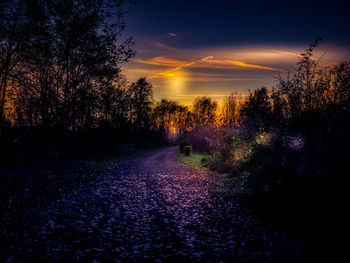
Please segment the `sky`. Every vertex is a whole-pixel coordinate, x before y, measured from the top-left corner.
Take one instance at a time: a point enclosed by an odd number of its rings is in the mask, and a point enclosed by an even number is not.
[[[169,98],[186,104],[192,102],[194,98],[200,95],[207,95],[218,101],[231,92],[245,94],[263,86],[270,88],[275,85],[277,78],[295,70],[301,52],[318,36],[323,36],[324,40],[314,55],[315,59],[321,59],[319,63],[324,65],[350,60],[350,24],[349,13],[350,1],[284,1],[186,0],[136,0],[136,4],[132,6],[126,18],[126,30],[123,36],[132,36],[135,42],[136,56],[121,68],[129,81],[135,81],[141,77],[146,77],[153,86],[155,99]]]

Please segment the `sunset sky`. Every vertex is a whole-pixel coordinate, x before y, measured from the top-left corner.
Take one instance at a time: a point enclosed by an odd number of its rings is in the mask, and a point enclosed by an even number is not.
[[[253,90],[262,86],[273,87],[278,76],[294,69],[299,58],[296,54],[302,52],[313,39],[322,34],[325,38],[314,57],[318,59],[326,52],[320,63],[327,64],[350,59],[350,38],[349,1],[290,1],[240,1],[218,0],[214,1],[184,0],[169,1],[165,0],[138,0],[127,15],[125,36],[133,36],[137,53],[131,62],[123,65],[123,72],[132,82],[141,77],[146,77],[153,84],[155,100],[165,97],[189,104],[197,95],[208,95],[219,101],[230,92],[248,93],[248,89]]]

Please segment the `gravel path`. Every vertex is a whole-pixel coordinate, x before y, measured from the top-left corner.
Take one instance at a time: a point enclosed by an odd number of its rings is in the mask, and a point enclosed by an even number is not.
[[[96,183],[91,188],[79,187],[68,193],[62,194],[58,200],[47,207],[38,209],[37,217],[32,219],[30,223],[22,228],[22,240],[8,246],[8,262],[48,261],[55,262],[71,261],[94,262],[190,262],[196,261],[215,262],[295,262],[306,261],[302,254],[302,238],[296,234],[276,232],[271,231],[252,218],[249,212],[240,206],[236,198],[220,195],[208,190],[211,186],[211,177],[216,175],[196,172],[176,161],[176,147],[168,147],[141,157],[130,160],[106,163]]]

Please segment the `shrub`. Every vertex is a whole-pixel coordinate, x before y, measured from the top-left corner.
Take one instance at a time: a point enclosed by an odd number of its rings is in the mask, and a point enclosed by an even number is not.
[[[187,135],[191,145],[193,146],[193,151],[201,153],[208,154],[214,151],[218,151],[216,150],[222,147],[222,139],[229,137],[232,133],[234,129],[233,127],[216,127],[200,126],[202,127],[197,127],[191,131]]]
[[[190,141],[186,138],[181,138],[180,141],[179,146],[181,154],[182,153],[184,153],[184,148],[185,146],[189,146],[191,145]]]
[[[192,146],[188,145],[183,148],[185,149],[183,149],[186,156],[189,156],[192,151]]]
[[[206,165],[209,169],[215,171],[219,173],[228,173],[232,175],[234,175],[236,172],[236,168],[234,163],[229,160],[227,160],[223,159],[223,156],[219,153],[216,153],[209,155],[207,160]]]
[[[202,126],[194,129],[188,134],[188,137],[195,152],[202,153],[206,154],[210,152],[210,145],[209,141],[214,140],[215,140],[219,137],[215,134],[215,128]]]

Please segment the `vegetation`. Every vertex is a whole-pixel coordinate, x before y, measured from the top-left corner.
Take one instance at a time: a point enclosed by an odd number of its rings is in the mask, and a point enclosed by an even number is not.
[[[328,67],[320,67],[314,59],[310,59],[313,49],[318,46],[320,39],[316,40],[301,56],[297,71],[293,74],[289,74],[286,79],[281,78],[277,86],[269,93],[266,87],[255,90],[244,103],[231,105],[226,103],[223,111],[227,113],[224,119],[231,115],[232,121],[230,125],[227,120],[218,125],[207,125],[193,128],[180,142],[189,140],[195,151],[209,154],[207,166],[212,169],[224,172],[229,172],[235,176],[242,176],[242,181],[251,186],[258,192],[274,192],[284,184],[291,190],[292,185],[300,187],[307,181],[312,180],[330,181],[335,176],[348,158],[349,115],[350,68],[348,62]],[[330,198],[330,193],[335,190],[328,189],[323,198]],[[323,159],[323,165],[316,164]],[[201,100],[196,100],[195,105]],[[334,183],[329,186],[334,188]]]
[[[339,188],[345,179],[346,165],[349,161],[350,115],[350,65],[346,62],[336,65],[321,67],[311,58],[313,50],[318,46],[320,39],[316,39],[303,53],[296,72],[280,79],[276,87],[270,92],[264,87],[251,93],[247,101],[240,105],[239,120],[235,125],[229,125],[196,129],[185,135],[190,141],[196,151],[209,153],[206,164],[210,169],[220,172],[230,173],[240,187],[251,194],[253,209],[270,220],[277,220],[290,227],[297,227],[297,229],[307,229],[307,233],[318,240],[314,245],[322,247],[326,250],[327,239],[331,238],[330,226],[334,219],[334,208],[340,200],[335,198]]]
[[[192,146],[188,145],[186,146],[185,146],[183,150],[185,155],[188,156],[189,156],[192,151]]]
[[[180,138],[179,146],[181,154],[182,153],[184,153],[184,148],[187,146],[191,145],[190,140],[189,140],[186,138]]]
[[[178,154],[178,159],[183,163],[196,170],[201,171],[208,171],[206,170],[208,169],[203,166],[206,159],[206,155],[193,152],[188,156],[187,156],[184,154]]]

